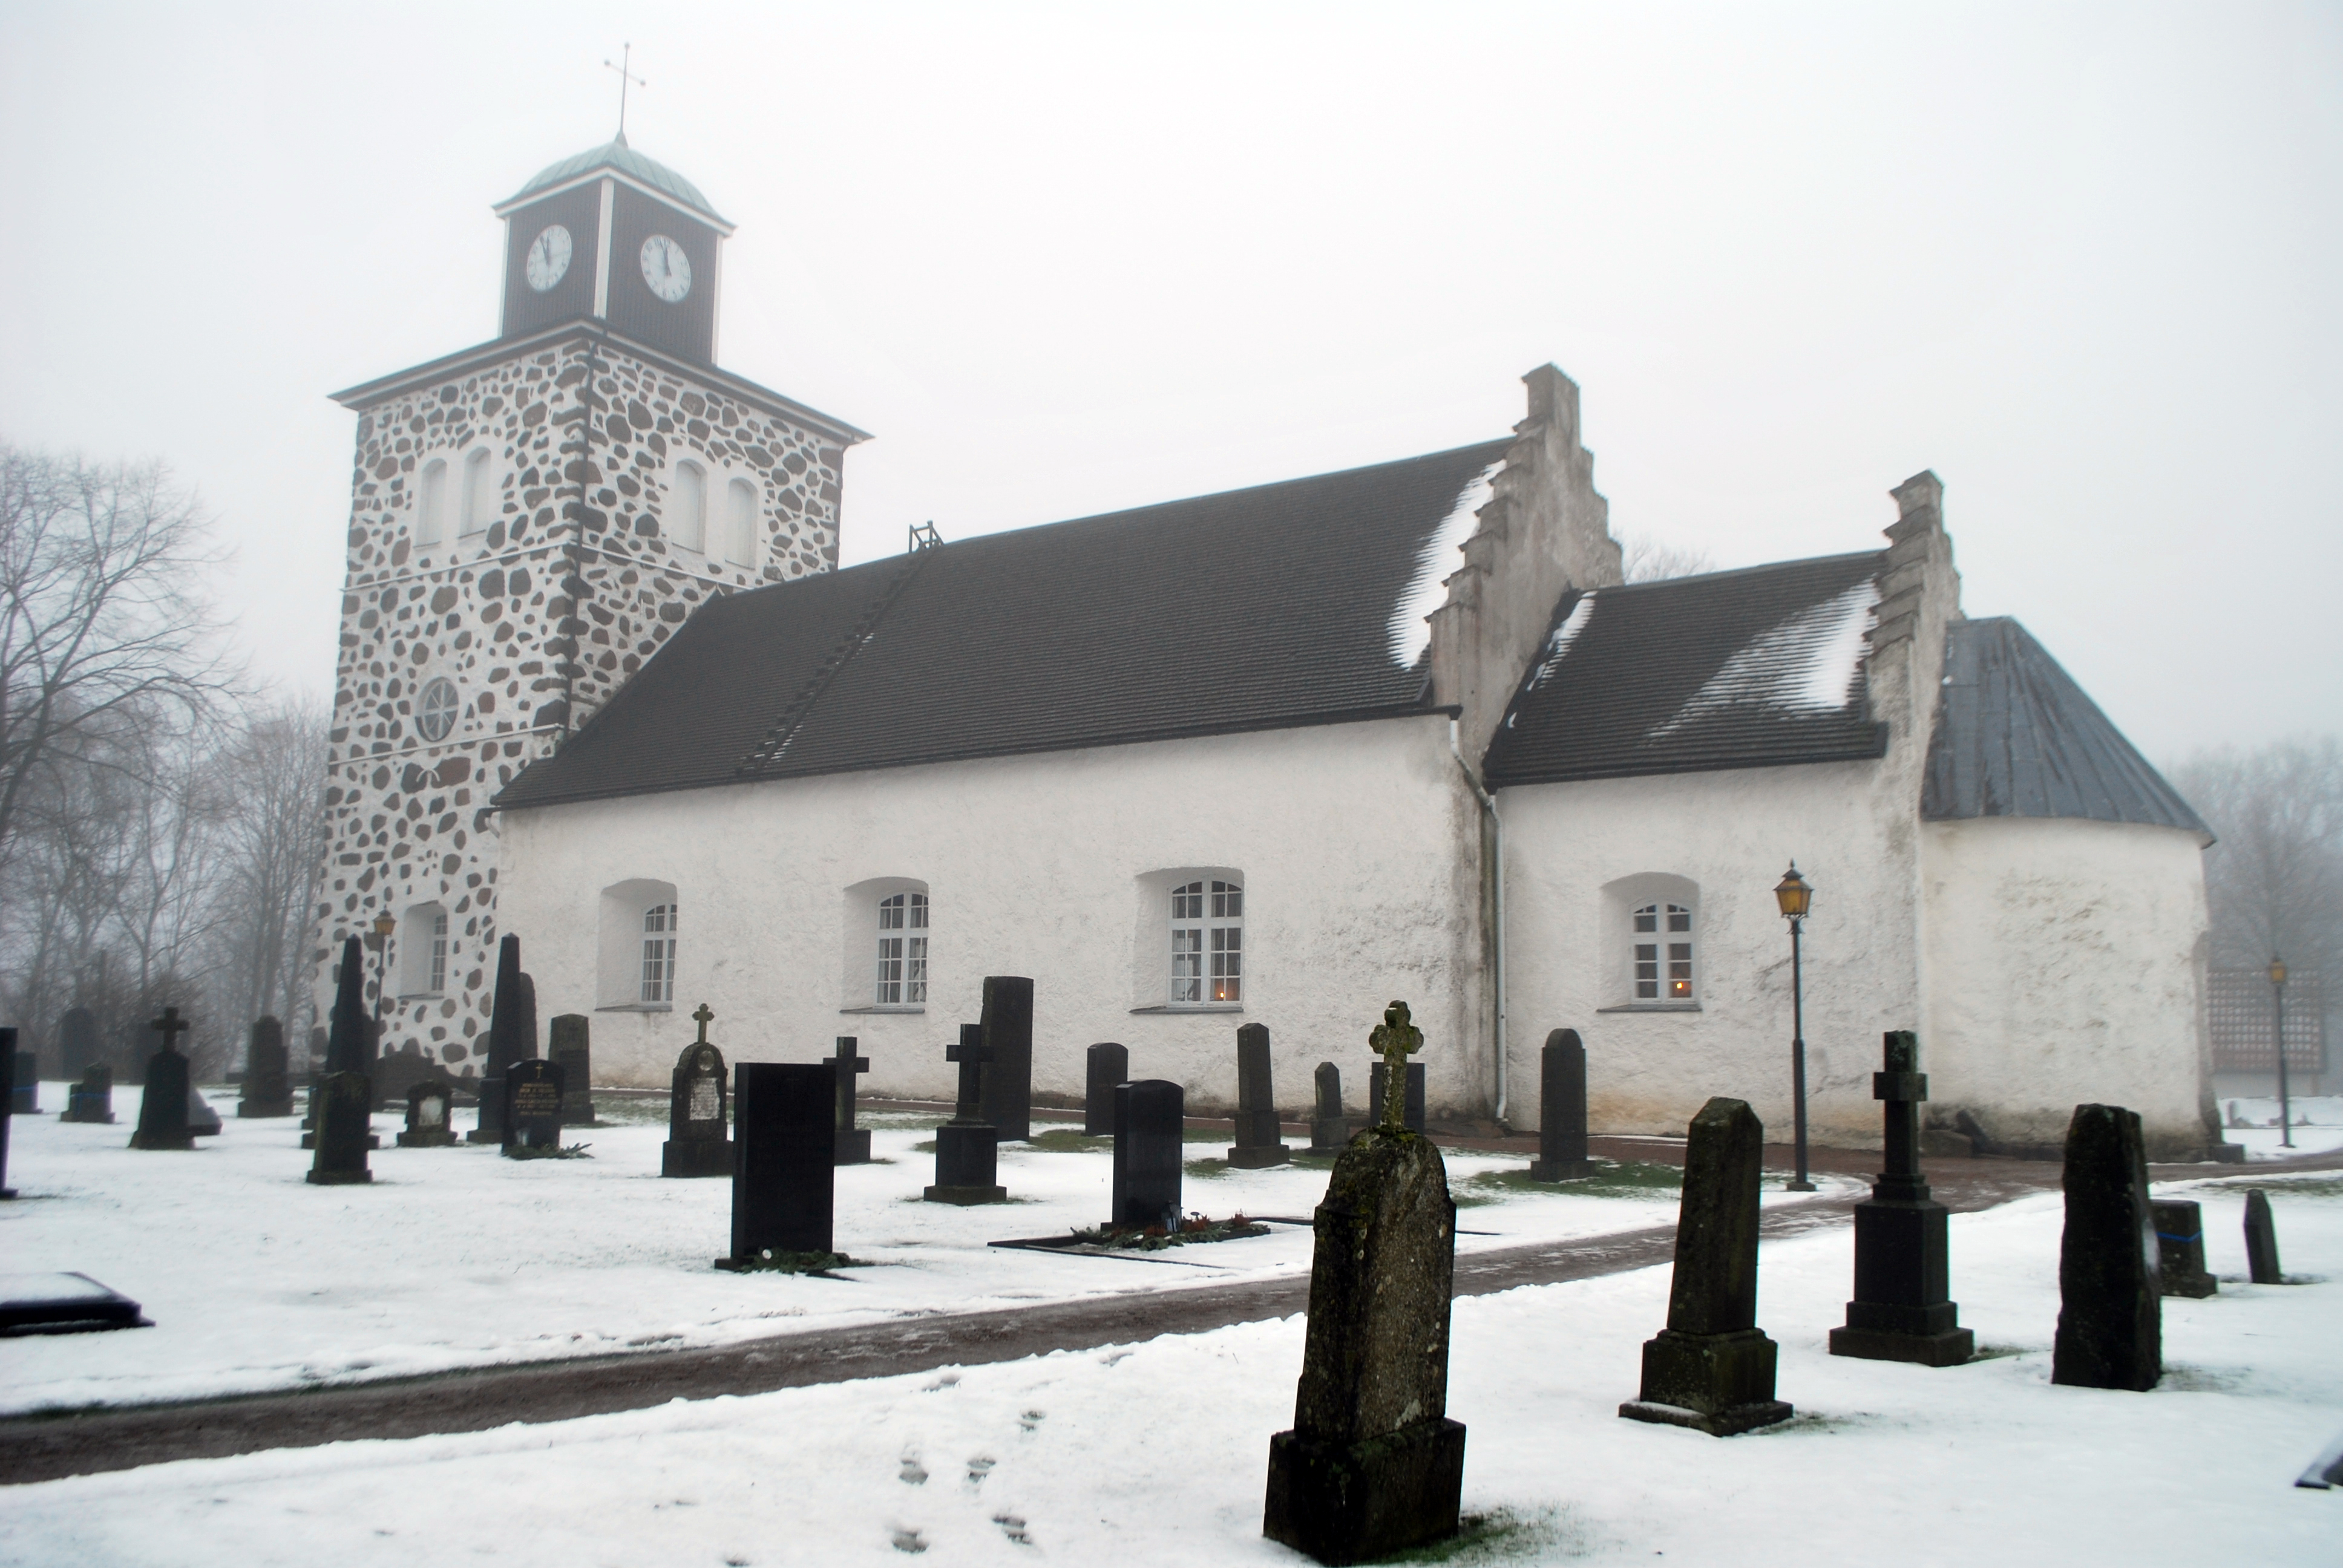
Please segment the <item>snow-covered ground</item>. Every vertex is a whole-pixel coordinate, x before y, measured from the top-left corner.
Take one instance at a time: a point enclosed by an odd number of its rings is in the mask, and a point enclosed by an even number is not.
[[[604,1102],[601,1112],[658,1121],[572,1131],[591,1159],[510,1161],[491,1148],[397,1149],[397,1117],[380,1115],[369,1186],[311,1187],[297,1120],[237,1121],[224,1091],[225,1131],[188,1153],[128,1151],[137,1091],[116,1092],[116,1125],[65,1124],[51,1114],[15,1119],[10,1179],[23,1199],[0,1207],[0,1273],[78,1271],[141,1302],[156,1329],[15,1341],[0,1347],[0,1412],[94,1403],[159,1401],[417,1373],[502,1362],[709,1344],[851,1322],[1307,1271],[1312,1241],[1305,1227],[1135,1261],[990,1248],[991,1240],[1061,1234],[1108,1216],[1111,1161],[1104,1140],[1070,1153],[1007,1148],[1000,1170],[1015,1203],[969,1210],[920,1201],[934,1160],[917,1151],[935,1116],[869,1116],[878,1163],[837,1171],[835,1245],[875,1264],[845,1281],[719,1272],[710,1261],[729,1247],[729,1181],[660,1180],[664,1101]],[[1526,1191],[1502,1179],[1527,1162],[1511,1155],[1454,1155],[1450,1169],[1468,1251],[1671,1222],[1676,1207],[1672,1185]],[[1209,1171],[1184,1182],[1187,1208],[1219,1219],[1235,1211],[1308,1219],[1327,1179],[1324,1164],[1231,1172],[1223,1136],[1189,1146]],[[44,1084],[42,1104],[62,1106],[63,1085]]]
[[[2277,1098],[2233,1097],[2220,1101],[2219,1111],[2226,1121],[2233,1112],[2252,1125],[2225,1128],[2224,1137],[2246,1147],[2249,1161],[2294,1158],[2343,1148],[2343,1096],[2290,1097],[2290,1111],[2294,1121],[2292,1148],[2283,1146],[2278,1128],[2279,1102]]]
[[[2060,1202],[2051,1194],[1953,1220],[1953,1282],[1986,1359],[1946,1371],[1828,1357],[1824,1336],[1841,1319],[1852,1245],[1845,1227],[1765,1245],[1760,1322],[1782,1345],[1779,1392],[1800,1412],[1793,1423],[1731,1440],[1618,1420],[1616,1403],[1635,1394],[1639,1343],[1664,1321],[1666,1268],[1459,1301],[1455,1310],[1450,1413],[1468,1425],[1465,1508],[1500,1520],[1498,1531],[1453,1561],[1654,1563],[1792,1568],[1842,1562],[1975,1565],[2335,1564],[2343,1538],[2343,1495],[2289,1484],[2343,1422],[2343,1180],[2268,1177],[2290,1286],[2242,1284],[2241,1184],[2168,1187],[2206,1202],[2209,1264],[2225,1281],[2216,1298],[2164,1302],[2167,1379],[2145,1395],[2050,1386]],[[367,1567],[489,1556],[516,1565],[899,1563],[909,1552],[942,1563],[1302,1563],[1258,1534],[1268,1437],[1289,1423],[1303,1334],[1296,1318],[1137,1345],[490,1432],[194,1461],[10,1489],[0,1563]]]

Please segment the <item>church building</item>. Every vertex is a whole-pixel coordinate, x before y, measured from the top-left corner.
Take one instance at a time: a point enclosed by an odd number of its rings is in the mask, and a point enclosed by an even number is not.
[[[1748,1099],[1779,1137],[1790,1129],[1791,941],[1773,891],[1792,859],[1815,889],[1802,970],[1810,1119],[1818,1142],[1875,1144],[1880,1032],[1918,1029],[1938,1122],[1965,1111],[2000,1141],[2055,1141],[2078,1101],[2136,1108],[2164,1156],[2208,1145],[2202,822],[2015,621],[1965,618],[1936,476],[1897,485],[1884,548],[1629,586],[1580,434],[1578,387],[1550,365],[1529,373],[1524,418],[1481,444],[1307,478],[912,549],[838,569],[842,455],[862,432],[716,368],[715,285],[726,226],[691,185],[618,141],[547,170],[508,202],[505,332],[497,342],[340,395],[360,415],[319,976],[336,938],[390,917],[388,1050],[478,1070],[496,937],[518,933],[542,1014],[589,1013],[598,1081],[662,1086],[704,1000],[731,1059],[811,1060],[855,1035],[878,1093],[950,1095],[944,1051],[992,973],[1034,978],[1036,1091],[1079,1097],[1087,1044],[1122,1041],[1135,1074],[1182,1081],[1193,1108],[1233,1101],[1235,1028],[1269,1027],[1282,1102],[1302,1104],[1315,1063],[1334,1060],[1363,1108],[1366,1032],[1393,997],[1423,1025],[1433,1117],[1535,1127],[1539,1046],[1553,1028],[1583,1035],[1597,1131],[1674,1133],[1711,1094]]]

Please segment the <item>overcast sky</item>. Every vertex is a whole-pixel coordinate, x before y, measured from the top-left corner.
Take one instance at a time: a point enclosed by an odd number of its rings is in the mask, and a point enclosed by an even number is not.
[[[488,206],[615,129],[617,78],[600,63],[634,42],[630,141],[693,180],[730,220],[719,357],[726,367],[875,433],[847,459],[847,562],[900,551],[908,524],[932,518],[947,539],[1435,450],[1502,435],[1523,412],[1520,374],[1549,359],[1575,377],[1614,531],[1707,550],[1719,567],[1876,547],[1906,475],[1940,474],[1968,613],[2017,615],[2155,759],[2343,723],[2343,8],[2326,5],[1105,6],[447,5],[145,7],[0,4],[0,437],[106,457],[161,457],[200,492],[238,558],[220,593],[259,672],[296,689],[330,690],[354,420],[325,395],[495,336],[504,234]]]

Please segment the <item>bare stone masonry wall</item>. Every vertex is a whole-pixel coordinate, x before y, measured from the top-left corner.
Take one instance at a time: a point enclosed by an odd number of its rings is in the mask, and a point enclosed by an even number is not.
[[[358,418],[346,586],[327,796],[329,829],[312,980],[322,1009],[332,993],[331,955],[385,910],[403,922],[391,942],[384,1052],[415,1049],[464,1074],[484,1056],[496,942],[497,827],[487,802],[532,758],[547,754],[629,678],[699,604],[717,595],[836,568],[843,446],[838,437],[631,354],[600,335],[583,333],[366,406]],[[399,997],[400,953],[409,908],[437,902],[449,915],[446,989],[429,996]],[[662,526],[678,458],[689,455],[709,469],[709,554],[682,548]],[[747,567],[720,559],[725,486],[737,477],[756,487],[761,562]],[[480,445],[488,448],[497,511],[485,531],[458,537],[462,454]],[[427,546],[416,540],[421,470],[435,457],[450,463],[443,541]],[[423,739],[416,711],[423,688],[444,676],[459,697],[454,728],[437,744]]]

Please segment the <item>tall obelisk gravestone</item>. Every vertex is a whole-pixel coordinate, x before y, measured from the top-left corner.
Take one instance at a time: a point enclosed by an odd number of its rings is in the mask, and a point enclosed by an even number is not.
[[[1932,1199],[1919,1165],[1920,1106],[1928,1098],[1926,1075],[1918,1071],[1918,1044],[1914,1032],[1896,1030],[1884,1035],[1884,1070],[1875,1074],[1874,1094],[1885,1103],[1884,1161],[1870,1198],[1855,1205],[1854,1287],[1845,1326],[1830,1332],[1829,1347],[1833,1354],[1870,1359],[1908,1361],[1936,1367],[1957,1365],[1974,1355],[1974,1333],[1957,1326],[1957,1305],[1948,1299],[1948,1210]]]
[[[312,1089],[315,1131],[304,1141],[316,1151],[307,1181],[321,1185],[370,1183],[367,1153],[379,1143],[371,1131],[372,1085],[364,1067],[372,1030],[364,1010],[362,961],[359,942],[354,937],[346,941],[327,1050],[327,1071]]]
[[[1340,1154],[1314,1219],[1315,1241],[1303,1367],[1297,1389],[1294,1427],[1272,1439],[1263,1534],[1332,1564],[1381,1558],[1456,1533],[1466,1429],[1445,1416],[1455,1211],[1438,1147],[1403,1126],[1405,1071],[1393,1071],[1380,1123]],[[1394,1001],[1370,1042],[1395,1065],[1423,1044],[1404,1003]]]
[[[2161,1264],[2149,1196],[2139,1115],[2116,1105],[2077,1105],[2067,1133],[2063,1176],[2065,1218],[2059,1268],[2061,1306],[2054,1342],[2053,1383],[2146,1392],[2160,1381]]]
[[[354,1073],[366,1079],[374,1030],[365,1009],[363,952],[359,939],[354,936],[345,940],[326,1045],[323,1072],[312,1085],[301,1147],[311,1151],[319,1148],[318,1127],[327,1099],[326,1080],[335,1074]],[[378,1140],[369,1131],[366,1135],[366,1148],[378,1148]],[[369,1116],[371,1111],[372,1083],[368,1078]]]
[[[506,1075],[512,1064],[537,1056],[537,1033],[533,986],[520,970],[520,945],[518,936],[508,934],[501,939],[492,1005],[489,1046],[480,1080],[478,1126],[467,1136],[471,1142],[501,1144],[504,1141]]]

